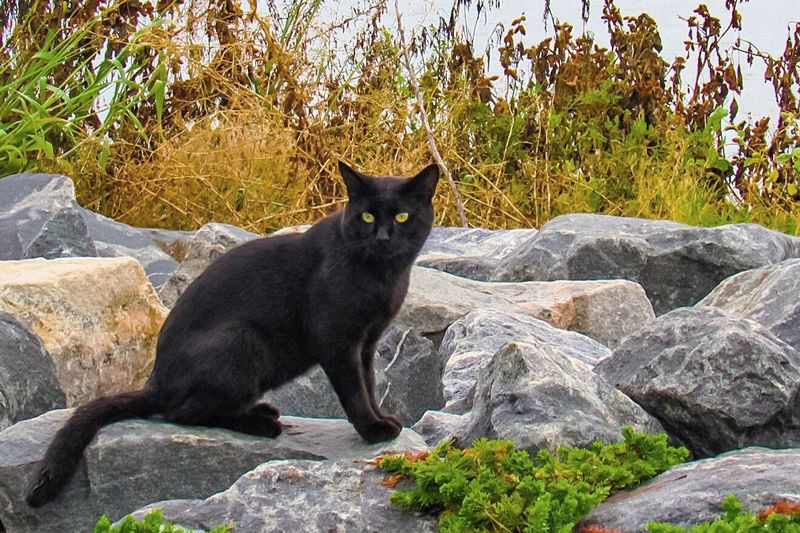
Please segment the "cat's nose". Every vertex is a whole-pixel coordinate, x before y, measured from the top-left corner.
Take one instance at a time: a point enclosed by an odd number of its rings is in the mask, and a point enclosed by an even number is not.
[[[382,227],[379,227],[376,234],[375,238],[377,242],[384,242],[388,241],[390,237],[387,229]]]

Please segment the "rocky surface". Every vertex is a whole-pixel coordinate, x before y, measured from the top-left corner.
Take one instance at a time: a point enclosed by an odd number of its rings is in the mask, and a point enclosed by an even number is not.
[[[507,437],[526,450],[618,440],[623,424],[648,432],[666,431],[701,457],[748,445],[800,448],[800,240],[752,224],[699,228],[668,222],[590,215],[565,215],[536,230],[495,231],[461,228],[434,228],[414,268],[408,296],[396,320],[380,341],[375,360],[377,397],[383,408],[420,433],[405,431],[389,449],[415,449],[453,437],[466,446],[476,437]],[[0,178],[0,313],[0,341],[0,430],[0,475],[0,531],[85,531],[105,512],[114,518],[159,501],[167,516],[186,526],[210,526],[232,520],[240,531],[328,530],[427,531],[436,527],[429,519],[391,508],[378,471],[352,460],[369,458],[388,448],[364,445],[344,416],[325,375],[318,369],[267,395],[285,414],[336,417],[336,421],[283,417],[290,427],[275,441],[225,431],[132,420],[106,427],[87,451],[75,479],[57,501],[34,512],[20,502],[28,476],[68,411],[40,413],[65,404],[75,405],[99,395],[139,388],[148,374],[157,333],[166,312],[154,290],[171,306],[189,283],[221,253],[259,236],[225,224],[209,224],[195,232],[132,228],[78,206],[71,180],[62,176],[29,174]],[[607,527],[639,532],[648,519],[673,520],[684,525],[715,517],[725,493],[735,491],[748,508],[757,509],[782,496],[798,498],[797,451],[747,450],[675,468],[638,491],[611,499],[592,514]],[[270,235],[304,232],[309,226],[284,228]]]
[[[781,500],[800,501],[800,449],[775,450],[760,448],[748,448],[708,459],[677,466],[632,491],[615,495],[595,509],[580,523],[584,525],[595,524],[626,533],[645,533],[647,522],[658,521],[689,527],[699,522],[716,520],[722,516],[721,504],[726,495],[731,493],[737,496],[746,511],[756,512]]]
[[[470,418],[467,414],[458,414],[434,410],[430,410],[425,412],[421,418],[411,428],[423,437],[429,446],[433,446],[446,439],[464,439]],[[464,446],[470,445],[468,441],[459,443]]]
[[[673,222],[586,214],[571,214],[557,217],[543,226],[537,234],[518,246],[516,251],[504,258],[492,281],[625,279],[637,282],[644,288],[657,315],[678,307],[694,305],[726,278],[742,271],[780,262],[788,258],[800,256],[800,239],[753,224],[738,224],[709,228],[693,227]]]
[[[445,405],[444,411],[456,414],[463,414],[471,410],[479,371],[489,363],[496,352],[510,341],[521,341],[531,343],[549,351],[556,357],[572,357],[591,367],[611,354],[611,350],[586,336],[554,328],[545,322],[525,315],[509,313],[491,309],[478,309],[457,320],[448,328],[439,350],[439,357],[444,367],[442,381]]]
[[[65,490],[55,501],[34,511],[22,501],[22,490],[53,435],[71,413],[61,409],[12,426],[0,434],[0,520],[10,533],[31,532],[39,533],[90,530],[100,515],[106,513],[113,520],[149,503],[171,499],[204,498],[228,488],[242,475],[264,462],[276,459],[340,460],[350,462],[359,459],[370,459],[389,450],[399,451],[421,449],[425,446],[424,440],[407,429],[394,441],[377,445],[365,445],[350,424],[342,420],[320,420],[283,417],[284,433],[276,439],[257,438],[221,429],[180,426],[152,421],[130,420],[105,427],[85,453],[85,461]],[[238,530],[249,531],[239,525]]]
[[[70,179],[60,175],[23,173],[0,178],[0,260],[16,260],[26,258],[84,257],[89,256],[114,257],[133,256],[143,265],[150,281],[159,288],[179,264],[160,248],[148,231],[123,224],[83,208],[76,201],[74,186]]]
[[[446,227],[434,227],[417,260],[418,265],[439,270],[463,277],[483,281],[489,281],[499,266],[501,260],[511,253],[521,244],[536,234],[535,229],[490,230],[478,228]]]
[[[273,532],[294,531],[327,533],[332,531],[417,533],[438,531],[435,519],[401,510],[391,505],[388,498],[391,491],[380,484],[384,476],[375,467],[346,461],[330,461],[286,460],[263,464],[243,476],[227,490],[199,502],[163,502],[150,507],[161,507],[165,518],[185,527],[208,529],[220,524],[234,523],[237,531],[254,532]]]
[[[495,308],[523,314],[544,320],[561,329],[579,332],[607,345],[613,345],[626,335],[638,329],[654,317],[653,310],[642,288],[634,283],[622,280],[602,281],[567,281],[547,282],[491,283],[470,280],[428,268],[414,267],[408,294],[395,322],[414,329],[424,335],[440,336],[454,322],[474,309],[483,308]]]
[[[480,370],[469,424],[461,440],[468,442],[482,436],[512,440],[518,447],[533,452],[541,448],[556,449],[560,446],[589,446],[594,439],[609,442],[621,440],[621,426],[629,425],[639,432],[654,433],[662,431],[660,424],[626,396],[592,372],[591,368],[577,359],[559,354],[549,347],[529,342],[512,341],[496,352],[488,364]]]
[[[165,243],[173,244],[177,241],[187,238],[185,232],[169,232],[162,230],[154,230],[135,228],[85,209],[80,209],[80,213],[86,223],[89,235],[94,243],[100,257],[133,257],[138,260],[144,269],[148,279],[156,289],[160,288],[169,278],[178,266],[178,261],[170,255],[170,249]]]
[[[660,420],[669,433],[683,441],[695,455],[703,457],[745,446],[800,447],[800,356],[797,351],[754,321],[733,316],[712,308],[688,308],[671,311],[625,339],[609,358],[598,364],[594,370]]]
[[[56,212],[45,224],[22,255],[22,259],[39,258],[50,259],[64,257],[93,257],[98,255],[94,243],[89,236],[85,221],[75,208],[62,208]]]
[[[396,417],[405,424],[410,425],[419,420],[426,410],[443,407],[441,372],[437,355],[432,342],[408,328],[390,327],[381,339],[375,356],[376,398],[384,411]],[[345,414],[337,397],[324,373],[319,367],[315,367],[312,371],[266,394],[265,398],[284,413],[299,416],[344,418]]]
[[[203,226],[187,241],[187,252],[183,261],[159,291],[159,296],[166,306],[171,308],[190,283],[205,270],[212,261],[229,250],[239,245],[259,237],[259,235],[248,232],[227,224],[210,223]]]
[[[37,416],[50,410],[65,407],[65,397],[56,377],[54,364],[38,336],[20,318],[0,311],[0,431],[19,421]]]
[[[74,186],[71,180],[64,176],[45,174],[17,174],[0,179],[0,228],[4,229],[8,240],[12,240],[11,235],[19,244],[20,255],[8,256],[4,259],[21,259],[31,245],[52,217],[63,210],[77,209],[75,198]]]
[[[777,337],[793,347],[800,353],[800,259],[791,259],[779,263],[740,273],[725,280],[700,302],[697,306],[716,308],[735,315],[756,321],[765,327]]]
[[[75,406],[99,396],[140,388],[150,373],[158,334],[166,313],[139,263],[131,258],[65,258],[50,260],[0,261],[0,310],[20,315],[41,339],[53,360],[60,385],[66,395],[67,405]]]

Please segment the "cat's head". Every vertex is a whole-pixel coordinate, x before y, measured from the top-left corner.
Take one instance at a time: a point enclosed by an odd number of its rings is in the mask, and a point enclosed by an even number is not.
[[[434,216],[432,201],[439,175],[438,166],[432,163],[413,177],[379,177],[365,175],[340,162],[339,169],[346,186],[349,199],[342,218],[342,230],[348,242],[359,242],[365,254],[375,257],[415,256],[424,243],[432,227]]]

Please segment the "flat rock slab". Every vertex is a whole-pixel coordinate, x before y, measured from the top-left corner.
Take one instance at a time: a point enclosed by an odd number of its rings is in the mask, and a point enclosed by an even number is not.
[[[17,422],[40,415],[52,409],[65,407],[65,397],[56,377],[54,364],[41,341],[25,322],[16,316],[8,313],[0,312],[0,431]]]
[[[117,258],[67,258],[48,260],[40,259],[0,262],[0,310],[20,315],[41,339],[53,360],[60,385],[66,395],[68,407],[79,405],[97,397],[141,388],[151,371],[158,333],[168,311],[161,304],[140,263],[129,257]]]
[[[389,501],[390,490],[380,485],[384,475],[375,467],[343,461],[327,461],[289,460],[264,463],[243,476],[227,490],[199,502],[161,502],[147,508],[161,507],[165,518],[184,527],[208,529],[221,524],[233,524],[237,532],[280,532],[291,531],[317,533],[336,531],[382,533],[438,532],[436,519],[395,508]],[[143,510],[134,514],[140,515],[147,511]]]
[[[388,451],[418,450],[426,446],[419,435],[406,428],[395,441],[374,445],[365,444],[347,421],[332,419],[306,419],[287,417],[280,419],[286,426],[283,434],[276,439],[259,438],[221,429],[181,426],[154,421],[131,420],[110,425],[103,429],[85,453],[85,459],[63,493],[51,503],[35,510],[28,507],[22,499],[25,486],[55,432],[63,425],[71,411],[61,409],[12,426],[0,434],[0,519],[9,533],[38,532],[89,531],[102,514],[107,514],[113,521],[146,504],[163,500],[204,498],[226,489],[241,476],[261,463],[275,459],[344,460],[369,459]]]
[[[656,313],[660,315],[674,308],[693,305],[709,293],[723,280],[739,272],[800,256],[800,239],[753,224],[732,224],[713,228],[693,227],[673,222],[588,214],[571,214],[557,217],[543,226],[537,234],[504,258],[493,281],[625,279],[637,282],[645,289]]]
[[[800,447],[800,354],[756,322],[709,307],[677,309],[659,317],[650,325],[624,339],[611,356],[595,366],[594,370],[659,419],[670,434],[678,438],[698,457],[705,457],[746,446]]]
[[[643,326],[655,316],[643,289],[633,282],[622,280],[600,281],[569,281],[502,283],[475,281],[428,268],[413,267],[410,287],[404,303],[395,321],[413,328],[421,334],[441,334],[454,322],[471,311],[480,308],[493,308],[526,315],[543,320],[558,328],[582,333],[608,346],[613,346],[623,337]]]
[[[792,346],[800,353],[800,259],[790,259],[774,265],[770,265],[740,273],[725,280],[696,306],[720,309],[731,314],[758,322],[783,341]]]
[[[773,450],[762,448],[747,448],[714,458],[679,465],[651,480],[637,489],[614,496],[589,513],[580,525],[596,524],[626,533],[645,533],[647,522],[660,521],[687,527],[705,521],[712,521],[722,516],[721,505],[726,495],[731,493],[737,496],[746,511],[756,512],[781,500],[800,502],[800,449]]]

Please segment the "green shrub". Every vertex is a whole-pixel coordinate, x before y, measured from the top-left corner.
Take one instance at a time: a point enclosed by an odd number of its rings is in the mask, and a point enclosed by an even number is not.
[[[186,529],[176,526],[169,522],[164,523],[160,508],[149,513],[141,520],[137,520],[129,515],[117,526],[113,526],[107,516],[103,515],[97,523],[94,529],[94,533],[187,533]],[[220,525],[212,529],[209,533],[224,533],[233,530],[233,526],[224,526]]]
[[[589,448],[560,448],[555,454],[542,449],[533,458],[525,450],[516,450],[510,441],[477,439],[469,449],[455,449],[450,441],[442,443],[420,458],[399,455],[383,457],[379,466],[391,476],[388,485],[406,477],[416,481],[415,488],[394,491],[390,501],[403,508],[430,513],[438,513],[440,530],[448,532],[488,531],[549,532],[569,532],[580,518],[615,491],[636,485],[687,459],[687,449],[668,446],[666,434],[648,435],[635,433],[629,426],[623,429],[624,442],[610,444],[595,443]]]
[[[681,526],[653,522],[648,524],[647,528],[650,533],[787,533],[800,533],[800,506],[790,505],[783,509],[778,506],[758,514],[748,513],[743,512],[740,502],[734,495],[728,494],[723,503],[723,517],[712,522],[704,522],[687,529]]]

